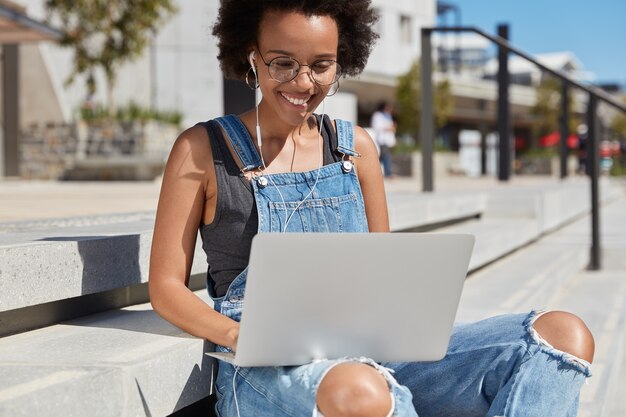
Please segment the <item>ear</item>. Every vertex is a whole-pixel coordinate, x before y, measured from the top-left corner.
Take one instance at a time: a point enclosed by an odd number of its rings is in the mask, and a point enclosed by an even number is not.
[[[254,67],[254,65],[255,51],[253,50],[249,53],[248,58],[248,60],[251,66]]]

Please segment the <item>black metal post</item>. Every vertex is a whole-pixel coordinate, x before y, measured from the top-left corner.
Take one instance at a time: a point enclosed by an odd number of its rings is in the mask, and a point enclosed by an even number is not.
[[[2,59],[2,78],[3,100],[3,122],[4,126],[3,163],[4,172],[0,172],[0,176],[19,176],[19,123],[20,119],[19,108],[19,44],[7,44],[2,47],[3,56]]]
[[[600,235],[599,229],[600,225],[599,213],[600,209],[599,204],[599,173],[600,169],[599,164],[599,134],[597,112],[597,98],[593,93],[589,93],[589,99],[587,113],[588,134],[587,139],[587,164],[589,164],[591,185],[591,211],[592,244],[591,248],[589,270],[601,270],[601,258]]]
[[[568,148],[567,141],[569,134],[569,114],[568,110],[569,92],[569,84],[566,80],[562,80],[561,109],[560,149],[560,178],[563,179],[567,177],[567,170]]]
[[[508,69],[508,52],[506,48],[498,45],[498,53],[499,67],[497,79],[498,79],[498,110],[497,119],[499,138],[499,166],[498,177],[500,181],[509,181],[511,173],[511,136],[510,138],[511,126],[509,104],[509,85],[510,77]],[[498,26],[498,36],[504,39],[508,40],[509,36],[508,24],[502,24]]]
[[[481,138],[480,146],[481,152],[481,176],[485,176],[487,173],[487,128],[485,122],[481,122],[479,125],[479,129]]]
[[[421,34],[421,104],[420,129],[419,136],[421,145],[422,159],[422,192],[431,192],[434,190],[433,181],[433,150],[434,128],[433,92],[432,73],[432,52],[431,35],[432,31],[428,29],[422,29]]]

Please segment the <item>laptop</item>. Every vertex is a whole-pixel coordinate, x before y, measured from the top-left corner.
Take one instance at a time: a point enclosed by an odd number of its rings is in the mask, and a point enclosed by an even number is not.
[[[378,362],[435,361],[445,356],[475,240],[473,235],[459,234],[417,233],[264,233],[253,238],[237,349],[236,353],[211,352],[206,355],[244,367],[302,365],[318,359],[333,359],[345,357],[368,357]]]

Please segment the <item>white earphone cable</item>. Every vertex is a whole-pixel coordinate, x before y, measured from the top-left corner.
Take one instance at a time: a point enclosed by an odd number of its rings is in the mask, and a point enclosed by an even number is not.
[[[319,162],[317,172],[316,179],[313,186],[310,191],[299,203],[291,213],[285,222],[283,229],[283,233],[285,233],[287,228],[288,224],[292,217],[303,203],[311,196],[316,188],[320,175],[320,171],[323,165],[323,141],[321,133],[324,118],[325,114],[325,100],[323,100],[322,105],[322,114],[319,123],[318,137],[319,147]],[[285,207],[285,213],[286,211],[286,206],[283,199],[283,207]],[[281,196],[282,199],[282,193]]]

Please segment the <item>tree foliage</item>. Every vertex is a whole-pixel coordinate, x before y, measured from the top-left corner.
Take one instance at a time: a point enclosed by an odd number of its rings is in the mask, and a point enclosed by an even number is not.
[[[173,0],[46,0],[45,4],[50,18],[57,19],[64,34],[61,44],[74,49],[74,68],[66,83],[72,83],[78,75],[86,75],[87,89],[91,95],[96,91],[95,70],[101,67],[106,77],[108,86],[109,104],[112,111],[112,90],[116,82],[116,71],[121,64],[139,57],[149,42],[151,34],[176,10]]]
[[[535,137],[540,137],[556,131],[560,131],[561,108],[562,81],[550,76],[546,76],[539,85],[536,90],[536,100],[534,105],[531,109],[531,113],[534,117],[533,130]],[[567,107],[569,115],[569,121],[568,128],[571,133],[575,132],[578,124],[578,119],[574,116],[572,111],[573,105],[572,94],[568,94],[568,100]]]
[[[420,115],[421,111],[421,70],[418,58],[413,63],[407,73],[398,77],[398,83],[396,91],[396,98],[398,106],[398,133],[406,133],[414,136],[419,128]],[[452,112],[454,104],[450,83],[446,80],[436,84],[434,90],[434,107],[435,123],[437,128],[441,128],[446,124],[449,117]]]

